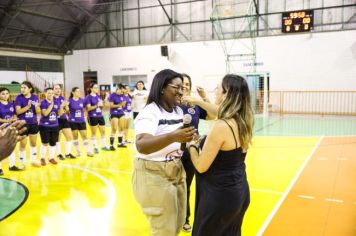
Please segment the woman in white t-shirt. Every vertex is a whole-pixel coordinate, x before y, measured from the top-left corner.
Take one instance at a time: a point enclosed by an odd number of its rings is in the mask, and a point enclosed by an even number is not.
[[[133,107],[132,106],[133,112],[133,118],[135,119],[140,111],[143,109],[146,104],[149,91],[146,90],[145,86],[143,81],[138,81],[136,84],[136,88],[133,93],[132,95],[132,99]]]
[[[183,78],[179,73],[166,69],[156,74],[153,80],[151,90],[147,100],[147,104],[139,114],[135,120],[135,129],[137,154],[134,162],[133,183],[133,192],[136,199],[141,206],[144,213],[149,221],[152,236],[161,235],[170,236],[177,235],[185,222],[186,206],[186,175],[180,158],[182,154],[181,143],[185,143],[192,139],[195,131],[194,127],[182,128],[183,111],[179,106],[183,94],[182,89]]]

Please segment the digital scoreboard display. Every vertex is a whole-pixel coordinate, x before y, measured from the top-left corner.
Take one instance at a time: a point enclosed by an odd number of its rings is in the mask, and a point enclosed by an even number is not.
[[[307,32],[313,29],[313,10],[299,10],[301,11],[296,11],[286,12],[282,13],[282,33],[286,33]]]

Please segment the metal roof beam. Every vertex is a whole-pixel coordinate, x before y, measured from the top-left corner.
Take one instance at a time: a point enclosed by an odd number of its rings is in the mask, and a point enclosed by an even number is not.
[[[9,11],[14,4],[16,0],[10,0],[8,4],[6,5],[2,5],[1,8],[3,8],[5,12],[8,11]],[[0,17],[0,24],[2,24],[2,21],[5,19],[6,15],[5,13]]]
[[[78,5],[72,0],[71,0],[72,4],[69,5],[76,7],[86,13],[86,16],[80,21],[83,22],[73,29],[70,35],[67,39],[62,45],[61,50],[65,52],[72,49],[74,45],[81,37],[81,36],[85,34],[87,30],[90,26],[93,21],[97,22],[105,28],[105,30],[110,31],[110,33],[115,39],[121,43],[121,42],[113,32],[103,23],[96,19],[97,15],[95,13],[100,12],[100,8],[102,8],[105,10],[110,6],[106,4],[104,5],[95,5],[90,12],[87,10]],[[100,0],[97,2],[101,2]]]
[[[158,1],[164,12],[167,17],[170,24],[170,28],[168,29],[171,29],[172,35],[171,37],[173,38],[173,28],[174,28],[179,32],[180,32],[183,37],[187,40],[189,40],[189,39],[179,28],[173,21],[171,17],[168,14],[164,6],[160,0],[158,0]],[[158,41],[161,42],[167,34],[169,30],[162,36],[162,38]],[[170,5],[172,10],[172,3]]]
[[[71,0],[74,5],[79,9],[81,10],[89,16],[90,18],[91,19],[95,21],[101,25],[105,28],[105,30],[109,31],[110,30],[107,25],[103,23],[97,19],[96,20],[97,16],[96,16],[90,12],[79,5],[73,0]],[[110,31],[112,35],[115,39],[119,40],[115,34],[114,34]],[[104,5],[104,10],[106,10],[109,6],[110,5]],[[100,6],[100,5],[92,11],[94,12],[92,13],[96,13],[95,12]],[[101,1],[99,0],[99,1],[97,3]],[[102,1],[105,2],[105,1],[106,0]]]
[[[19,34],[3,37],[1,38],[1,42],[2,41],[10,40],[15,38],[15,39],[24,37],[36,35],[35,34],[34,32],[29,32],[24,34]],[[24,32],[26,31],[21,31]]]
[[[170,24],[173,25],[173,23],[172,19],[168,14],[165,8],[160,0],[158,0],[158,1],[164,12],[167,17]]]
[[[43,34],[49,35],[49,36],[61,38],[66,38],[67,36],[65,35],[52,33],[54,32],[52,31],[61,30],[63,29],[54,29],[50,31],[43,31]],[[33,32],[35,31],[25,28],[21,28],[13,26],[9,26],[6,28],[13,30],[27,32]],[[71,26],[70,28],[72,28]],[[0,39],[2,39],[1,37]]]
[[[77,14],[73,12],[71,8],[66,7],[63,0],[49,0],[52,2],[55,4],[56,4],[66,13],[73,19],[76,19],[77,18]]]
[[[34,32],[34,34],[41,36],[46,35],[49,33],[45,32],[35,29],[30,25],[20,18],[18,17],[15,16],[17,15],[12,15],[11,13],[5,12],[5,14],[11,17],[16,17],[13,19],[15,19],[20,23],[30,30],[30,31]],[[58,45],[50,40],[48,39],[46,39],[47,42],[52,45],[56,47],[57,49],[58,47]]]
[[[9,16],[7,13],[14,4],[15,2],[15,0],[11,0],[13,1],[10,1],[8,6],[4,8],[0,9],[1,10],[3,11],[3,16],[0,21],[0,27],[7,16]],[[3,37],[7,29],[12,21],[16,18],[17,14],[17,12],[15,12],[15,14],[10,16],[10,19],[0,32],[0,40]],[[24,0],[21,0],[23,1],[19,4],[22,4]]]
[[[78,24],[78,22],[73,20],[62,18],[51,15],[49,15],[37,12],[32,11],[19,8],[20,9],[16,9],[18,11],[22,13],[39,17],[50,19],[63,22],[74,24]],[[13,9],[11,10],[15,10],[15,9]]]

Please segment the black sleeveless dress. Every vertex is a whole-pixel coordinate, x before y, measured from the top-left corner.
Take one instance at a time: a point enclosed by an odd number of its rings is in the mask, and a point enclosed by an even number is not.
[[[237,148],[227,151],[219,151],[216,158],[211,165],[208,171],[202,174],[196,173],[196,184],[197,188],[196,195],[196,200],[195,215],[192,236],[232,236],[241,235],[241,228],[242,222],[245,212],[249,206],[250,198],[249,188],[246,176],[244,159],[245,161],[246,153],[243,153],[241,148]],[[232,132],[231,126],[225,121],[229,126]],[[234,134],[235,144],[236,139]]]

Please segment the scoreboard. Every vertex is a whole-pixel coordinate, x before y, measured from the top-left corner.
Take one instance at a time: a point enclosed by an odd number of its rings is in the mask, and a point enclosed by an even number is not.
[[[282,33],[286,33],[307,32],[313,29],[313,10],[299,10],[301,11],[296,11],[286,12],[282,13]]]

